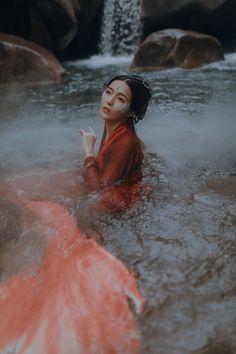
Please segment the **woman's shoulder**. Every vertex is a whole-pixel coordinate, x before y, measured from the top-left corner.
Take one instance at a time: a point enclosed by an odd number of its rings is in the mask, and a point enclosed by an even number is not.
[[[122,131],[121,134],[117,135],[117,136],[114,140],[114,142],[121,144],[127,145],[131,145],[135,144],[140,143],[140,140],[136,134],[136,132],[132,129],[128,127]]]

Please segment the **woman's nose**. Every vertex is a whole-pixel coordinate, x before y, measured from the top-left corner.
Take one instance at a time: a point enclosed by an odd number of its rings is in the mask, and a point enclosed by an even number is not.
[[[107,100],[107,102],[109,105],[113,105],[115,97],[115,95],[113,94],[109,96]]]

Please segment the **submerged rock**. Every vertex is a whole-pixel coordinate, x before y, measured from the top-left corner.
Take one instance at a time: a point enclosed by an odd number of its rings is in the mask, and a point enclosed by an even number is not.
[[[48,50],[28,41],[16,36],[4,34],[0,34],[0,84],[17,83],[40,83],[47,82],[56,83],[60,82],[63,69],[56,57]]]
[[[139,49],[135,55],[130,68],[152,69],[162,69],[178,67],[188,69],[196,68],[204,64],[224,59],[223,50],[218,40],[211,36],[196,32],[190,31],[185,31],[178,29],[169,29],[152,33],[142,42]]]

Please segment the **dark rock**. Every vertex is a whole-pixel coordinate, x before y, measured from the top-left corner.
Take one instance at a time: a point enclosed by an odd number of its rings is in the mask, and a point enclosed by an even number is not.
[[[77,21],[78,25],[78,29],[76,34],[74,38],[65,50],[61,53],[60,58],[65,59],[73,59],[89,57],[91,54],[97,53],[99,45],[101,31],[102,21],[102,14],[103,10],[104,0],[88,0],[86,1],[81,1],[81,9],[78,15]]]
[[[131,67],[133,69],[145,69],[149,70],[156,69],[163,69],[177,67],[188,69],[196,68],[204,64],[224,59],[223,50],[219,41],[215,38],[204,34],[191,31],[184,31],[177,29],[168,29],[163,31],[153,33],[146,38],[141,45],[134,58]]]
[[[2,260],[7,245],[12,242],[16,242],[17,239],[19,235],[21,228],[21,212],[20,207],[13,203],[9,201],[2,199],[0,199],[0,276],[3,268],[3,264]]]
[[[48,50],[33,43],[25,40],[19,37],[5,34],[0,34],[0,84],[13,83],[40,83],[47,82],[56,83],[60,82],[63,69],[56,57]]]
[[[80,0],[69,0],[65,1],[61,0],[32,0],[30,8],[30,28],[29,39],[57,53],[63,51],[73,39],[77,32],[77,19],[80,8]]]
[[[142,16],[144,32],[144,38],[153,32],[168,28],[180,28],[184,30],[191,30],[205,33],[217,37],[220,41],[231,40],[235,40],[236,30],[236,0],[169,0],[165,1],[155,0],[143,0],[142,5]]]
[[[7,243],[11,241],[13,240],[11,239],[16,239],[20,229],[21,221],[21,212],[20,207],[13,203],[3,199],[1,199],[0,202],[0,249]]]
[[[85,1],[77,0],[20,0],[12,0],[10,1],[2,0],[0,4],[0,32],[6,33],[19,36],[36,43],[43,47],[47,48],[59,57],[63,59],[67,59],[83,57],[95,52],[98,45],[102,16],[103,4],[104,0],[89,0]]]
[[[29,0],[12,0],[8,1],[2,0],[0,2],[0,32],[2,32],[17,35],[24,38],[28,38],[28,34],[30,30],[29,11]]]

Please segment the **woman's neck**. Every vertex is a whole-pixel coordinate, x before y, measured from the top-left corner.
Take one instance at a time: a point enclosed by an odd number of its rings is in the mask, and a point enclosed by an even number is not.
[[[118,122],[105,122],[105,129],[106,133],[105,138],[106,140],[115,130],[115,129],[125,122],[125,119],[124,121]]]

